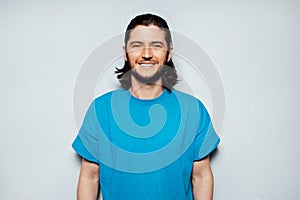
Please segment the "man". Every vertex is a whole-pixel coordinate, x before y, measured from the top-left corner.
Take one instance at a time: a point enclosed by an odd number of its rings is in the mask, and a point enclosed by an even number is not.
[[[104,200],[125,200],[163,200],[174,199],[187,200],[192,199],[211,200],[213,195],[213,176],[210,166],[209,155],[217,146],[220,140],[213,128],[208,114],[202,103],[197,99],[191,96],[173,89],[177,81],[177,75],[172,59],[172,40],[168,25],[165,20],[158,16],[150,14],[136,16],[129,24],[125,36],[124,57],[125,63],[124,67],[116,71],[122,88],[105,94],[95,99],[91,104],[87,112],[80,131],[73,144],[73,148],[82,158],[82,162],[78,185],[77,198],[81,200],[96,200],[100,186]]]

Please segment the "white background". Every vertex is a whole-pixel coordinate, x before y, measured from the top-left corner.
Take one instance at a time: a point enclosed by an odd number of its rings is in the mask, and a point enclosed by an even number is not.
[[[300,141],[299,108],[300,47],[300,0],[277,1],[279,0],[245,1],[232,0],[224,1],[163,1],[156,0],[148,1],[68,1],[64,0],[46,1],[16,1],[0,0],[0,6],[0,120],[0,155],[1,159],[0,172],[0,199],[7,200],[41,200],[62,200],[75,199],[80,162],[71,148],[71,144],[77,131],[73,108],[73,94],[77,76],[84,62],[93,50],[110,38],[124,31],[130,19],[136,15],[146,12],[152,12],[160,15],[168,21],[170,28],[191,38],[205,50],[215,65],[222,79],[226,97],[226,116],[221,135],[222,140],[218,152],[212,161],[212,166],[215,178],[215,200],[296,200],[300,198],[300,158],[298,145]]]

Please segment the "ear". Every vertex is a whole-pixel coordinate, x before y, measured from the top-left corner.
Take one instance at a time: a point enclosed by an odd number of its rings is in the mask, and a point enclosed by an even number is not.
[[[124,45],[123,47],[123,56],[125,61],[129,61],[127,59],[126,53],[126,49]]]
[[[170,47],[168,56],[167,61],[168,63],[172,57],[172,53],[173,49],[174,48]]]

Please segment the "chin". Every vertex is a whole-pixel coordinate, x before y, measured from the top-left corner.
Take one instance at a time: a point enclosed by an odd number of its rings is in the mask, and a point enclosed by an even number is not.
[[[135,72],[131,74],[135,77],[135,79],[138,81],[142,83],[148,84],[152,84],[157,82],[161,77],[161,74],[160,73],[156,73],[151,76],[143,76],[138,73]]]

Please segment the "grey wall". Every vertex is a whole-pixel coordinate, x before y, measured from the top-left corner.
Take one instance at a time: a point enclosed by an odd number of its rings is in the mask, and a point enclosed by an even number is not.
[[[226,97],[226,114],[223,128],[220,133],[222,140],[218,153],[211,162],[215,177],[215,200],[296,200],[300,198],[299,186],[300,182],[300,158],[298,145],[300,141],[299,108],[297,104],[299,100],[300,50],[300,0],[279,1],[273,0],[251,1],[183,1],[179,3],[172,1],[108,1],[46,1],[9,1],[1,0],[0,5],[0,109],[0,155],[1,159],[0,172],[0,199],[10,200],[25,199],[41,199],[45,200],[60,199],[75,199],[76,189],[80,163],[70,146],[76,134],[77,126],[74,118],[73,103],[73,94],[77,76],[83,64],[92,51],[105,41],[122,32],[130,19],[137,14],[145,12],[154,12],[166,18],[172,29],[191,38],[205,50],[215,65],[222,79]]]

